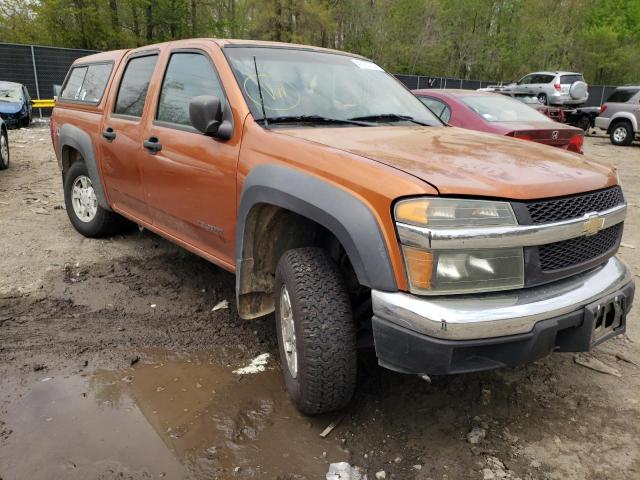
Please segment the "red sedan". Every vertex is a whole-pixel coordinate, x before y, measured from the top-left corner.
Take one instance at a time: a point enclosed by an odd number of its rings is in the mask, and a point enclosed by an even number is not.
[[[444,122],[457,127],[519,138],[558,147],[578,153],[583,153],[584,132],[580,129],[556,122],[523,103],[506,96],[495,93],[467,90],[425,89],[412,91],[426,106]]]

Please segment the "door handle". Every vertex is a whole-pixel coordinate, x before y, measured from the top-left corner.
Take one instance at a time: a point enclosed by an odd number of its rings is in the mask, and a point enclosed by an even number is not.
[[[109,127],[102,132],[102,136],[106,139],[109,140],[114,140],[116,137],[116,133],[113,128]]]
[[[144,148],[148,150],[152,153],[156,153],[160,151],[162,149],[162,145],[157,137],[150,137],[150,138],[144,141],[143,144]]]

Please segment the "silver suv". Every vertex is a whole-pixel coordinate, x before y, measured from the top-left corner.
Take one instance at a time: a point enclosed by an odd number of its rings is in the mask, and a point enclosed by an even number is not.
[[[536,96],[541,103],[548,105],[580,105],[585,103],[589,98],[588,87],[581,73],[569,72],[555,71],[553,72],[536,72],[528,74],[515,83],[505,86],[503,91],[518,95],[523,94]]]
[[[634,141],[635,136],[640,135],[640,86],[624,86],[618,88],[610,95],[605,103],[601,106],[599,115],[595,120],[595,126],[606,131],[610,136],[611,143],[615,145],[624,146],[630,145]]]

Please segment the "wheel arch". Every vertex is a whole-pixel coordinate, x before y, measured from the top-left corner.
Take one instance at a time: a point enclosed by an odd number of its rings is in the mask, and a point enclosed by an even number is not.
[[[611,133],[615,125],[621,121],[628,121],[632,126],[634,133],[638,132],[638,121],[632,113],[628,112],[619,112],[614,114],[611,118],[608,129],[607,128],[607,133]]]
[[[263,165],[254,168],[245,180],[239,206],[236,239],[236,293],[239,314],[243,318],[255,318],[273,312],[273,284],[275,269],[280,255],[289,249],[307,246],[314,246],[334,240],[344,250],[359,284],[369,287],[389,291],[398,290],[387,246],[377,221],[368,206],[355,196],[314,176],[287,167]]]
[[[60,146],[60,165],[63,175],[74,162],[81,160],[85,162],[90,177],[100,206],[106,210],[111,211],[111,209],[107,202],[103,183],[97,163],[93,145],[91,138],[88,133],[73,125],[65,124],[60,128],[58,137]]]

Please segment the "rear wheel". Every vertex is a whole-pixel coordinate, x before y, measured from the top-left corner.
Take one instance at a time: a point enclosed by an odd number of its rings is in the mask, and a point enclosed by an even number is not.
[[[338,267],[326,251],[318,248],[300,248],[286,251],[278,263],[275,280],[275,306],[279,348],[283,373],[287,389],[294,403],[301,412],[311,415],[339,409],[347,405],[351,399],[355,390],[357,367],[356,342],[356,330],[347,289]]]
[[[121,217],[114,213],[104,209],[99,205],[94,187],[86,166],[81,160],[71,165],[65,175],[64,184],[64,193],[66,210],[70,220],[77,231],[86,237],[97,238],[113,234],[121,224]]]
[[[542,104],[545,105],[549,104],[548,103],[548,98],[546,94],[544,93],[539,93],[537,96],[538,101]]]
[[[591,118],[587,115],[582,115],[576,123],[576,127],[580,128],[586,132],[588,132],[591,127]]]
[[[632,124],[626,121],[621,121],[613,125],[610,131],[610,140],[613,145],[622,146],[628,146],[632,143],[634,135]]]
[[[4,130],[0,130],[0,170],[7,169],[9,167],[10,157],[8,138],[7,132]]]

